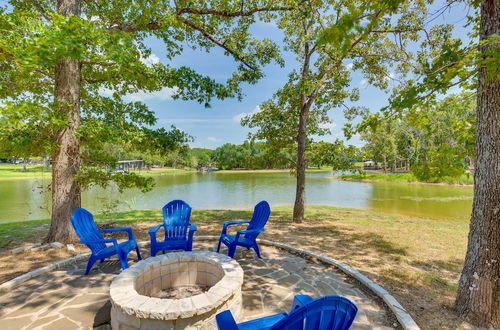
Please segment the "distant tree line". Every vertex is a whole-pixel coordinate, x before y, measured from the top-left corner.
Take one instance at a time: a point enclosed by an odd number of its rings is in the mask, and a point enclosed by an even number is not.
[[[142,159],[149,165],[164,166],[178,168],[217,168],[222,170],[239,169],[288,169],[293,168],[294,155],[285,149],[277,152],[266,143],[247,140],[240,144],[227,143],[213,150],[205,148],[190,148],[186,145],[173,151],[168,149],[163,153],[155,149],[146,149],[142,151],[127,151],[126,148],[113,145],[108,146],[108,152],[113,153],[116,159]],[[310,142],[310,147],[307,153],[308,167],[330,167],[334,170],[346,170],[352,168],[355,160],[359,158],[359,149],[352,145],[346,146],[340,139],[331,143],[323,141],[319,142]]]
[[[476,111],[476,101],[475,94],[471,92],[465,92],[460,94],[451,95],[439,101],[435,105],[418,107],[399,116],[390,116],[379,121],[377,125],[364,128],[361,133],[361,139],[367,143],[361,148],[365,158],[373,160],[377,164],[383,165],[386,170],[393,172],[400,170],[410,171],[419,179],[423,181],[438,180],[444,177],[459,177],[472,169],[475,155]]]

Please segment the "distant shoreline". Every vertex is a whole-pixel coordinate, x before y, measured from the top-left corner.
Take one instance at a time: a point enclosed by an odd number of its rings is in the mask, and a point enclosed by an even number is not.
[[[456,186],[473,187],[473,183],[465,182],[429,182],[419,181],[411,177],[409,173],[403,173],[407,175],[400,178],[395,177],[391,178],[390,175],[395,176],[399,174],[383,173],[370,173],[365,176],[358,174],[345,175],[328,177],[325,179],[330,179],[334,180],[356,182],[384,182],[395,183],[414,184],[431,185],[452,186]]]

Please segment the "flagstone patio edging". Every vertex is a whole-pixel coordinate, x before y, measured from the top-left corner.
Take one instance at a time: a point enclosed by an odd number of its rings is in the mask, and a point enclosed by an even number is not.
[[[355,269],[345,264],[334,259],[312,251],[287,244],[263,239],[257,239],[257,242],[265,245],[277,247],[295,253],[318,259],[323,262],[334,266],[343,272],[359,281],[372,292],[383,300],[396,317],[398,321],[405,330],[420,330],[420,328],[409,314],[399,302],[383,288]],[[61,268],[69,264],[75,263],[88,257],[91,253],[83,253],[67,259],[62,260],[34,270],[15,278],[0,285],[0,293],[3,293],[32,278],[49,272],[53,270]],[[195,236],[195,240],[218,240],[220,236]],[[151,243],[148,241],[142,241],[137,244],[141,247],[146,247]]]
[[[0,293],[4,293],[18,285],[32,278],[49,272],[53,270],[61,268],[69,264],[75,263],[80,261],[88,257],[92,253],[87,253],[79,254],[73,257],[55,262],[43,267],[34,270],[19,276],[0,285]]]

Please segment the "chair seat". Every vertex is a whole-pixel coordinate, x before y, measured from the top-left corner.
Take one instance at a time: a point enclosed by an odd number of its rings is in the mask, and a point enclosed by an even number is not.
[[[254,241],[241,236],[240,236],[238,240],[238,245],[247,247],[251,247],[254,245]],[[236,237],[235,235],[230,235],[224,234],[221,236],[221,240],[224,244],[229,245],[233,243],[235,241]]]
[[[125,241],[118,244],[119,248],[124,252],[127,253],[136,248],[137,244],[135,240],[127,240],[129,241]],[[101,250],[94,254],[97,257],[107,258],[108,257],[116,254],[116,250],[114,246],[112,245]]]
[[[168,238],[164,241],[158,241],[157,240],[156,245],[159,251],[162,248],[170,248],[168,249],[176,248],[183,249],[185,248],[187,244],[187,240],[185,239],[168,239]]]
[[[238,326],[239,330],[264,330],[268,329],[278,322],[279,321],[285,318],[288,315],[285,313],[281,313],[279,314],[273,315],[254,320],[246,321],[248,322],[239,323]]]

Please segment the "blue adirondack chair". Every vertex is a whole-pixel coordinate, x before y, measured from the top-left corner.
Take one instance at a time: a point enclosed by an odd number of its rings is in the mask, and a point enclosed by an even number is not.
[[[349,329],[357,313],[357,307],[350,301],[344,297],[336,296],[326,296],[315,299],[307,295],[297,295],[294,299],[289,313],[282,313],[261,318],[237,324],[229,310],[223,312],[216,315],[217,326],[221,330],[288,330],[345,330]]]
[[[261,257],[258,245],[256,239],[259,234],[264,231],[264,227],[268,220],[271,212],[269,204],[265,201],[261,201],[255,206],[253,215],[251,221],[236,221],[224,222],[218,245],[217,252],[220,252],[221,243],[225,244],[228,248],[228,255],[233,259],[237,246],[245,247],[248,249],[253,248],[259,258]],[[237,231],[236,235],[230,235],[226,233],[229,226],[239,224],[245,224],[245,222],[249,224],[246,230]]]
[[[98,230],[91,213],[83,208],[77,208],[73,213],[71,219],[72,225],[80,239],[80,242],[87,245],[91,249],[91,254],[86,269],[85,275],[87,275],[91,269],[96,260],[104,261],[104,259],[117,254],[123,269],[128,268],[127,256],[129,252],[135,249],[137,254],[138,260],[141,260],[141,256],[131,228],[114,228]],[[107,232],[119,232],[124,231],[128,233],[128,240],[120,243],[118,243],[116,239],[104,239],[101,234]],[[108,246],[109,242],[113,245]]]
[[[155,256],[160,251],[179,250],[192,251],[192,246],[193,236],[197,229],[196,224],[190,224],[190,217],[192,208],[185,202],[181,200],[174,200],[166,204],[163,208],[162,207],[164,223],[151,228],[148,233],[149,233],[151,240],[151,256]],[[156,234],[161,227],[164,227],[165,235],[164,241],[157,241]]]

